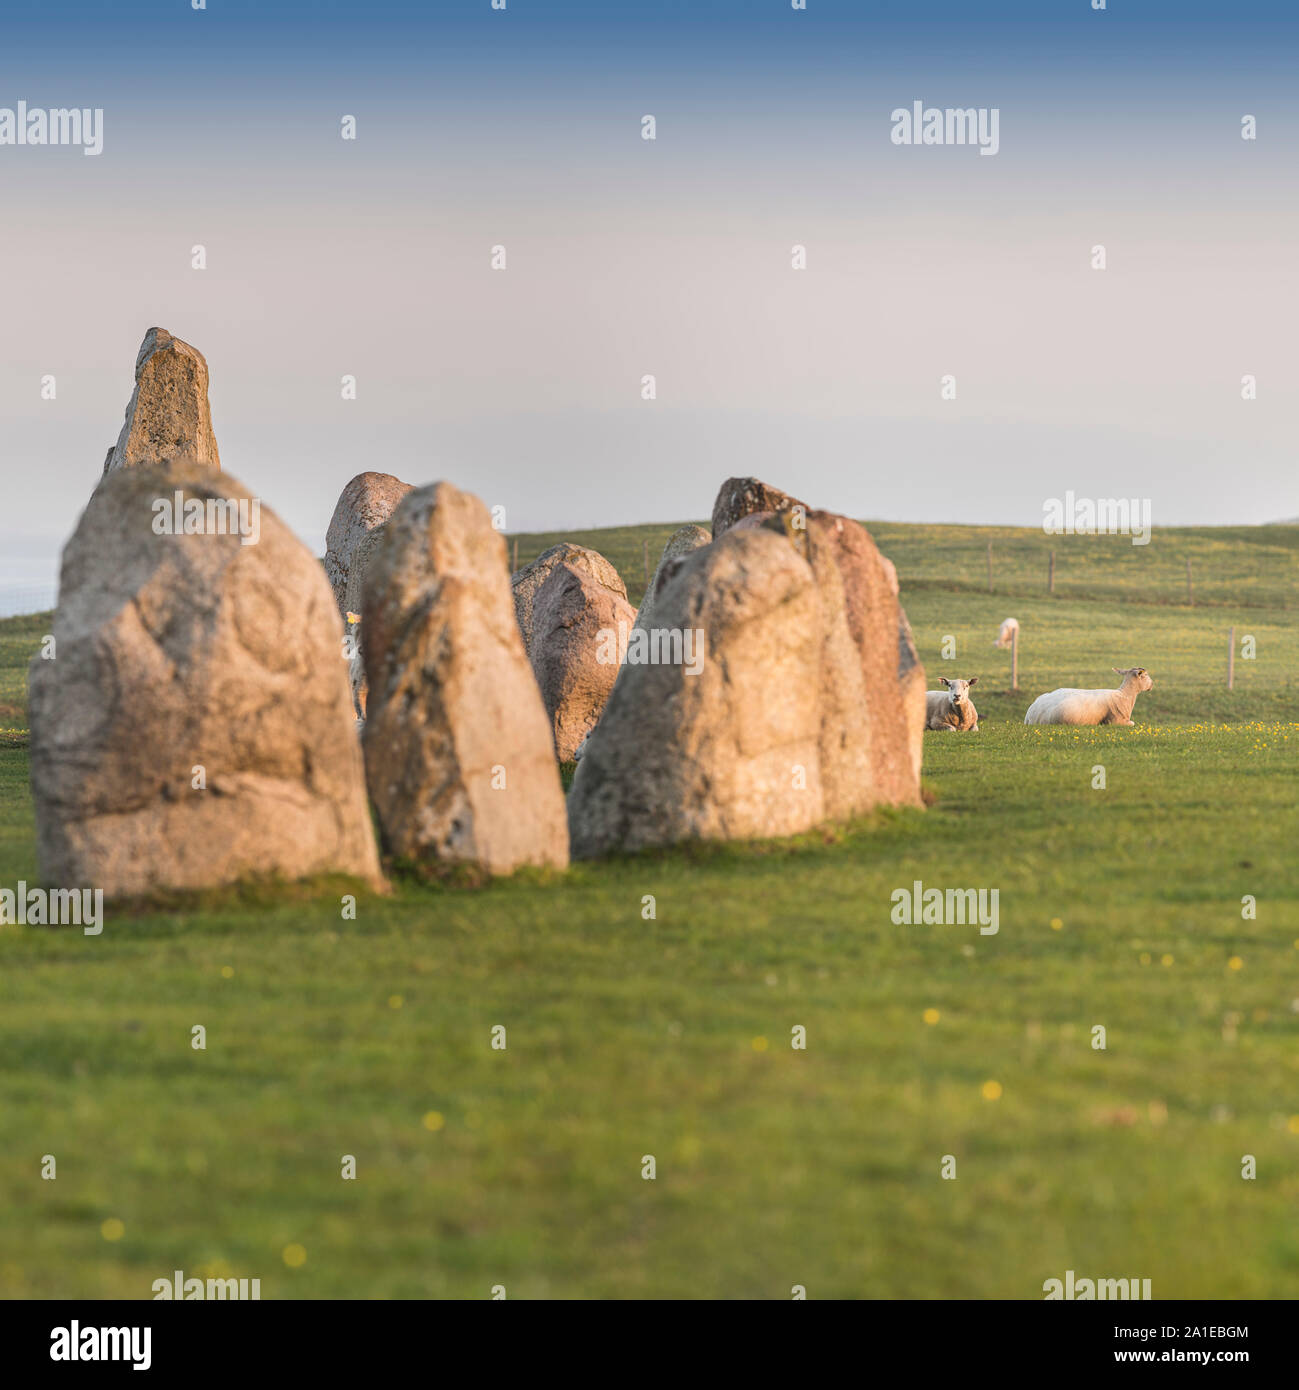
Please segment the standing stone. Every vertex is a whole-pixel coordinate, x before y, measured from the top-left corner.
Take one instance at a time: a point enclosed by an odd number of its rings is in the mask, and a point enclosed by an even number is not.
[[[220,470],[219,454],[212,425],[208,395],[209,377],[207,364],[201,352],[161,327],[149,328],[136,357],[134,389],[126,409],[124,424],[116,444],[105,459],[103,475],[124,468],[180,460],[213,470]]]
[[[920,803],[920,776],[924,728],[926,681],[906,616],[899,603],[896,569],[878,550],[868,532],[856,521],[828,512],[789,509],[778,512],[752,512],[733,524],[732,533],[764,528],[783,533],[812,566],[822,594],[826,648],[820,667],[823,689],[822,728],[822,770],[827,819],[848,819],[879,805],[915,805]],[[845,635],[851,639],[857,661],[849,659]]]
[[[919,749],[925,680],[897,594],[895,574],[860,523],[791,501],[752,480],[730,480],[713,515],[724,529],[715,541],[669,563],[656,586],[647,628],[656,634],[701,627],[708,636],[703,673],[692,677],[681,663],[635,665],[628,655],[599,722],[586,742],[569,797],[570,831],[575,858],[695,839],[728,839],[791,835],[826,819],[850,819],[880,805],[919,805]]]
[[[589,574],[562,563],[553,569],[536,593],[533,605],[531,663],[552,730],[556,756],[561,763],[574,760],[578,749],[597,722],[619,672],[618,656],[636,620],[636,612],[625,598],[591,578]]]
[[[387,520],[400,502],[413,488],[389,473],[365,472],[354,477],[342,490],[327,530],[324,565],[341,615],[346,613],[348,582],[357,550],[366,535]]]
[[[570,831],[575,858],[696,839],[736,839],[790,835],[809,828],[824,817],[818,745],[820,717],[817,665],[822,651],[821,600],[811,568],[782,534],[755,528],[731,535],[684,556],[656,599],[655,628],[702,631],[706,645],[701,671],[691,675],[685,663],[625,665],[577,768],[569,798]]]
[[[359,721],[365,718],[368,688],[366,683],[363,658],[364,634],[361,619],[365,579],[371,559],[386,533],[386,523],[382,523],[362,536],[353,553],[347,576],[342,615],[354,647],[349,662],[349,675],[354,711]]]
[[[823,774],[827,782],[827,816],[841,819],[861,814],[877,805],[914,805],[920,803],[918,769],[913,765],[912,748],[917,727],[923,736],[923,718],[912,719],[913,699],[903,688],[900,636],[905,619],[890,581],[889,566],[868,533],[858,522],[832,513],[812,511],[806,515],[809,560],[827,599],[827,641],[838,636],[829,613],[842,610],[851,644],[828,649],[822,665],[825,679]],[[838,745],[843,751],[831,760],[829,748]],[[857,676],[847,671],[854,653]],[[923,687],[923,668],[919,666],[919,681]]]
[[[923,751],[923,737],[926,724],[926,679],[906,613],[899,603],[897,677],[910,739],[911,780],[919,788]],[[891,593],[896,598],[900,598],[900,586],[895,564],[881,553],[880,557]]]
[[[805,505],[787,494],[752,477],[729,478],[721,486],[714,505],[712,517],[712,535],[715,540],[744,517],[756,512],[777,512],[797,507],[807,510]]]
[[[927,682],[905,611],[899,606],[897,677],[909,733],[911,776],[913,784],[919,789],[923,754],[923,738],[926,722],[926,700]]]
[[[318,562],[287,528],[230,476],[191,461],[115,470],[100,483],[63,555],[53,661],[35,657],[30,668],[31,774],[41,875],[55,887],[102,887],[107,897],[136,897],[160,889],[198,890],[266,875],[294,879],[329,873],[382,883],[366,800],[360,752],[352,730],[338,616]],[[203,530],[186,534],[166,523],[178,489],[186,503],[202,503]]]
[[[881,553],[880,558],[889,588],[895,597],[899,597],[900,589],[896,567],[892,561]]]
[[[669,538],[646,590],[637,613],[635,627],[643,629],[649,629],[658,592],[665,582],[677,559],[711,543],[712,537],[708,529],[692,524],[681,527]]]
[[[679,528],[668,540],[644,594],[632,628],[633,632],[652,630],[654,612],[657,595],[675,572],[684,557],[702,547],[711,543],[712,537],[707,529],[693,524],[688,524]],[[590,731],[578,743],[572,756],[575,761],[583,758]]]
[[[500,875],[526,864],[565,866],[569,859],[564,800],[545,710],[524,651],[510,590],[504,542],[482,501],[443,482],[410,492],[388,521],[385,535],[371,559],[365,583],[362,613],[363,648],[369,693],[364,742],[367,780],[387,848],[396,856],[442,866],[468,865]]]
[[[523,638],[525,652],[531,657],[533,642],[533,611],[537,593],[555,568],[564,563],[587,576],[626,601],[627,595],[626,586],[615,567],[601,553],[585,547],[565,542],[551,548],[512,575],[511,582],[517,622]]]

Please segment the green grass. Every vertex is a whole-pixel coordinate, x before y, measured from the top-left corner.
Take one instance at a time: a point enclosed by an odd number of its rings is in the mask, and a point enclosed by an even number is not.
[[[336,898],[216,896],[197,908],[109,919],[102,936],[0,927],[0,1294],[143,1297],[170,1271],[261,1277],[263,1297],[488,1297],[493,1284],[524,1297],[788,1297],[798,1283],[813,1297],[1041,1297],[1045,1278],[1079,1275],[1151,1278],[1154,1297],[1296,1297],[1299,1275],[1299,858],[1294,851],[1299,780],[1299,615],[1283,604],[1288,531],[1163,533],[1148,549],[1152,569],[1106,568],[1084,538],[1057,544],[1057,596],[1033,588],[1039,535],[997,532],[1008,591],[987,595],[982,543],[972,528],[882,527],[930,675],[981,675],[976,701],[989,722],[976,736],[926,736],[928,810],[892,813],[787,843],[674,851],[460,890],[404,880],[344,922]],[[1019,722],[1031,696],[1058,683],[1107,684],[1110,665],[1147,664],[1157,683],[1136,705],[1137,729],[1031,730]],[[1001,928],[893,925],[891,893],[912,884],[999,889]],[[36,876],[25,747],[0,747],[0,887]],[[1163,594],[1159,547],[1204,546],[1225,578],[1192,610]],[[25,729],[23,667],[49,620],[0,622],[0,695]],[[604,550],[632,581],[640,529],[574,536]],[[1019,692],[1009,690],[1009,656],[988,646],[1009,612],[1024,623]],[[1259,652],[1225,691],[1226,629],[1255,634]],[[558,537],[521,537],[521,564]],[[653,563],[672,525],[649,528]],[[358,1180],[339,1179],[342,1155],[356,1155]],[[192,1025],[207,1027],[207,1051],[190,1049]],[[1256,1156],[1258,1179],[1241,1180],[1243,1154]],[[957,1157],[956,1181],[938,1177],[945,1154]],[[45,1153],[58,1161],[56,1181],[39,1178]],[[644,1154],[656,1156],[657,1180],[641,1180]],[[795,1025],[807,1028],[807,1050],[788,1046]],[[307,1250],[300,1268],[283,1261],[290,1244]]]
[[[666,542],[676,530],[687,522],[596,529],[580,531],[522,534],[506,538],[512,569],[515,552],[514,545],[517,538],[518,567],[526,565],[552,546],[566,541],[596,549],[614,564],[624,581],[630,602],[639,605],[649,578],[653,573]],[[708,529],[710,521],[706,518],[695,523]]]

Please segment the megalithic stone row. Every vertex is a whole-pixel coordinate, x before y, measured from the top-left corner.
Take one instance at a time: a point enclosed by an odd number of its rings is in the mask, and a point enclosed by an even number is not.
[[[409,493],[390,517],[367,570],[362,609],[362,647],[369,690],[364,742],[367,781],[386,847],[393,855],[440,870],[463,866],[502,875],[524,865],[566,866],[569,849],[564,800],[548,721],[517,624],[503,541],[481,500],[442,482]]]

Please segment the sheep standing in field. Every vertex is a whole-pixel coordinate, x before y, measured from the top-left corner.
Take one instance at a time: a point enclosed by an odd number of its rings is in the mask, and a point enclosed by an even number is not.
[[[977,682],[978,676],[968,680],[939,678],[946,690],[926,692],[926,729],[953,731],[978,731],[978,713],[969,697],[969,689]]]
[[[1008,649],[1012,646],[1014,637],[1019,630],[1020,624],[1016,618],[1010,617],[1003,621],[1000,628],[998,637],[992,645],[996,648]]]
[[[1039,696],[1029,708],[1025,716],[1025,724],[1100,725],[1110,724],[1133,726],[1131,715],[1138,694],[1153,688],[1153,681],[1145,668],[1111,668],[1124,679],[1117,690],[1059,689]]]

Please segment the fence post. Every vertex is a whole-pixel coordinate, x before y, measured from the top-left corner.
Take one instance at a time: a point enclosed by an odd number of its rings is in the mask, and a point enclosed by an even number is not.
[[[1188,557],[1186,564],[1186,578],[1188,602],[1188,606],[1194,606],[1192,568],[1192,560]]]
[[[648,588],[649,579],[648,558],[648,541],[646,537],[643,540],[643,560],[644,582],[646,588]]]
[[[1049,558],[1048,581],[1048,593],[1054,594],[1055,567],[1055,553],[1052,548]]]
[[[1228,690],[1234,689],[1234,658],[1235,654],[1234,645],[1235,626],[1230,627],[1229,636],[1228,671],[1227,686]]]
[[[987,550],[987,582],[988,592],[992,593],[993,587],[992,560],[992,543],[988,541]]]
[[[1011,685],[1012,692],[1019,690],[1018,681],[1018,627],[1012,633],[1012,662]]]
[[[518,572],[518,540],[517,536],[513,540],[513,561],[512,572]]]

